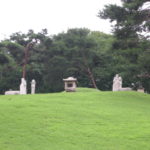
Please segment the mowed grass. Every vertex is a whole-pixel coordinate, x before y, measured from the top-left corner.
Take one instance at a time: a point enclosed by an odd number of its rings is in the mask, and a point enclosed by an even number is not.
[[[61,92],[63,93],[49,94],[23,95],[9,96],[0,96],[0,150],[150,150],[150,95],[136,92],[98,92],[93,90],[92,92],[82,90],[82,92],[69,93]]]

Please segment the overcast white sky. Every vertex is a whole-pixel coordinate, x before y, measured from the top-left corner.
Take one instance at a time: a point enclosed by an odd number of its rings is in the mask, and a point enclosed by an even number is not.
[[[0,28],[0,39],[4,39],[6,37],[11,34],[19,31],[24,32],[26,33],[29,29],[33,29],[36,32],[41,31],[41,29],[47,28],[50,35],[56,34],[65,31],[70,28],[83,27],[85,27],[95,31],[95,30],[100,31],[107,33],[110,33],[111,29],[111,25],[108,21],[99,19],[97,16],[99,10],[102,10],[105,4],[115,3],[119,5],[120,4],[120,0],[0,0],[0,21],[1,19]]]

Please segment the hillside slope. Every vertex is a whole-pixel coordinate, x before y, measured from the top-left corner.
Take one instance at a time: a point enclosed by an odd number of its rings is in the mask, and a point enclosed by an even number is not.
[[[11,96],[0,96],[0,149],[3,150],[146,150],[150,149],[150,95],[133,92],[100,92],[94,91],[92,92],[61,93],[51,94],[21,95]]]

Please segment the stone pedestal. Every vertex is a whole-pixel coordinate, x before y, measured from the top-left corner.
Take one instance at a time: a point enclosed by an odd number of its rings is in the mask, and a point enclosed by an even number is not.
[[[137,89],[138,92],[144,93],[144,88],[140,88],[142,89]]]
[[[5,95],[19,95],[20,93],[20,91],[16,91],[11,90],[7,91],[6,90]]]

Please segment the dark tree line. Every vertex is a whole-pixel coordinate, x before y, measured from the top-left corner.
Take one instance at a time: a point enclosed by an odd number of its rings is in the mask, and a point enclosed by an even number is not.
[[[89,30],[85,28],[69,29],[66,33],[62,33],[52,36],[48,35],[46,28],[37,34],[33,30],[29,30],[26,34],[19,32],[12,34],[9,39],[4,40],[0,42],[0,93],[4,93],[5,90],[11,89],[15,90],[19,88],[20,81],[23,71],[23,66],[25,66],[26,79],[28,82],[28,88],[30,91],[30,81],[34,78],[37,82],[37,93],[57,92],[63,90],[63,83],[62,79],[72,75],[78,79],[78,86],[87,87],[93,87],[102,90],[111,90],[112,86],[112,81],[115,74],[119,73],[123,78],[123,86],[130,86],[134,84],[134,89],[141,85],[145,87],[145,91],[150,92],[150,43],[148,34],[150,30],[150,7],[148,0],[122,0],[122,6],[110,5],[105,6],[104,10],[99,12],[99,18],[108,19],[112,22],[116,22],[113,29],[113,35],[109,35],[104,33]],[[29,43],[34,44],[28,49],[27,58],[27,65],[24,55]]]
[[[111,88],[112,73],[108,73],[109,69],[108,65],[112,59],[109,55],[109,51],[111,47],[113,39],[113,36],[109,35],[99,32],[93,32],[87,29],[70,29],[65,33],[61,33],[57,35],[51,36],[47,35],[47,30],[45,29],[38,33],[36,33],[32,30],[29,30],[27,34],[21,33],[20,32],[12,34],[9,39],[0,42],[0,73],[1,71],[0,80],[0,92],[4,93],[5,90],[14,89],[18,89],[22,75],[23,70],[25,62],[24,55],[29,43],[34,43],[28,50],[28,62],[26,66],[26,78],[28,83],[34,78],[37,82],[37,92],[55,92],[63,90],[63,84],[62,79],[72,75],[78,79],[78,86],[98,88],[104,90],[110,90]],[[28,89],[30,89],[30,84],[28,84]]]

